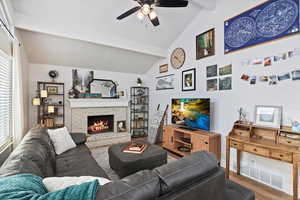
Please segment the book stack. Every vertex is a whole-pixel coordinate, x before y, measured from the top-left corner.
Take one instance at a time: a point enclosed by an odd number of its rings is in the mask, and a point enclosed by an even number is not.
[[[143,153],[148,146],[147,144],[131,144],[122,151],[125,153],[132,153],[139,154]]]

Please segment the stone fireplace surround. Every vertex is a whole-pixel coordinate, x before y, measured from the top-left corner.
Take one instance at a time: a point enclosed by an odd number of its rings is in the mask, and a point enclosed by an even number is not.
[[[114,132],[102,133],[96,134],[92,134],[88,139],[88,146],[92,147],[117,143],[127,142],[131,140],[131,136],[130,133],[117,133],[117,122],[126,120],[127,124],[127,130],[129,126],[128,117],[128,100],[114,99],[69,99],[70,106],[71,110],[71,132],[87,133],[88,125],[88,116],[114,115]]]

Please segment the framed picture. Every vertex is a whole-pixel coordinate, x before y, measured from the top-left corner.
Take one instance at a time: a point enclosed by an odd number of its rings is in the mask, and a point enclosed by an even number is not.
[[[207,73],[206,77],[207,75],[207,78],[215,77],[218,76],[218,66],[216,65],[210,65],[212,66],[207,66],[206,69]]]
[[[196,70],[194,67],[193,69],[189,69],[189,70],[182,71],[182,91],[192,91],[196,90]]]
[[[198,60],[207,57],[215,55],[215,29],[211,29],[197,36],[196,37],[196,59]]]
[[[219,90],[231,90],[232,88],[232,77],[230,76],[231,77],[227,77],[219,78]]]
[[[219,74],[220,76],[231,75],[232,73],[232,64],[230,64],[225,66],[224,66],[220,68],[219,69]]]
[[[50,94],[58,94],[58,86],[47,86],[47,93]]]
[[[126,125],[126,121],[117,121],[117,132],[126,132],[127,130]]]
[[[176,88],[174,86],[174,74],[170,74],[172,75],[161,76],[156,78],[156,90],[165,90],[172,89]]]
[[[255,106],[255,124],[258,125],[270,127],[275,128],[279,128],[281,127],[282,113],[282,107],[278,106],[272,106],[259,105]]]
[[[211,79],[207,80],[207,91],[217,91],[218,89],[218,79]]]
[[[229,19],[224,22],[224,50],[225,54],[246,48],[251,47],[274,40],[287,37],[299,33],[299,0],[270,0],[251,8],[244,12]]]
[[[168,72],[168,64],[163,64],[165,65],[160,65],[159,70],[160,73],[164,73]]]

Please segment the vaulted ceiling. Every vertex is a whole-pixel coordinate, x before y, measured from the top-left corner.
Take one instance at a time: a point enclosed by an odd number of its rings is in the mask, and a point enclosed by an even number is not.
[[[121,21],[116,20],[117,16],[138,4],[132,0],[87,0],[89,1],[75,0],[12,0],[15,16],[15,24],[17,28],[21,29],[21,36],[31,62],[37,62],[47,64],[56,64],[74,66],[83,66],[87,64],[99,67],[99,70],[107,70],[111,69],[120,71],[142,73],[148,70],[157,60],[167,56],[166,50],[184,29],[202,9],[214,9],[217,0],[191,0],[188,8],[156,8],[161,24],[159,27],[153,27],[148,20],[140,21],[133,15]],[[53,50],[54,46],[60,49],[60,44],[64,44],[66,48],[62,48],[60,53],[66,57],[57,59],[53,62],[54,58],[50,59],[49,54],[45,55]],[[79,48],[86,49],[86,51],[77,50],[77,59],[72,62],[72,52],[73,48]],[[127,57],[130,58],[131,65],[119,66],[123,63],[116,59],[123,59],[128,62]],[[86,62],[88,53],[100,57],[97,59],[90,59],[90,62]],[[140,63],[140,58],[144,58],[144,62]]]

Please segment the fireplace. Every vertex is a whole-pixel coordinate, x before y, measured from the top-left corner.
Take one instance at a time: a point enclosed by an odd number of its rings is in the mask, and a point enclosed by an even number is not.
[[[102,115],[100,116],[88,116],[88,133],[91,134],[101,133],[108,132],[114,132],[114,116],[112,115]]]

